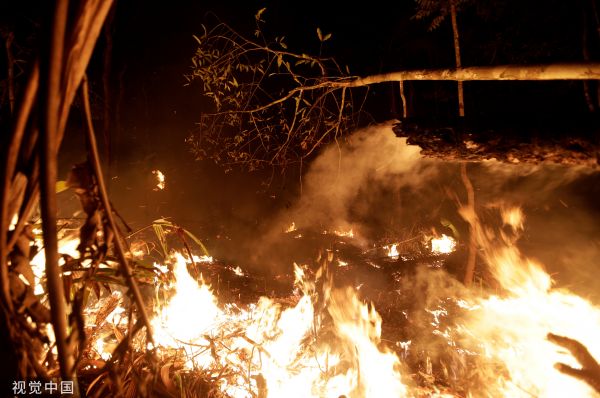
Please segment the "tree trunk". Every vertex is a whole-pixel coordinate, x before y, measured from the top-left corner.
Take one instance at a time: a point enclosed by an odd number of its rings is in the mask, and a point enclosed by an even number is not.
[[[5,42],[7,61],[7,70],[8,74],[7,83],[8,89],[9,107],[11,114],[14,112],[15,99],[14,72],[15,61],[14,56],[12,50],[12,45],[14,38],[14,32],[10,32],[6,35]]]
[[[587,15],[584,8],[582,8],[582,50],[583,60],[586,62],[590,62],[590,55],[588,37],[588,20]],[[591,86],[591,82],[586,80],[587,81],[583,81],[583,92],[586,103],[590,112],[594,112],[596,107],[594,102],[592,98],[590,86]]]
[[[462,67],[460,47],[458,26],[457,21],[457,14],[455,2],[454,0],[450,0],[451,19],[452,25],[454,47],[455,59],[455,65],[458,70]],[[459,111],[459,116],[464,118],[464,100],[463,81],[458,79],[457,84],[458,101]]]
[[[360,87],[368,85],[388,82],[413,81],[535,81],[562,80],[600,80],[600,63],[579,63],[577,64],[516,65],[507,65],[459,68],[455,69],[429,69],[400,71],[357,78],[349,81],[341,81],[325,82],[321,86],[334,86]],[[307,86],[302,88],[306,90]]]
[[[62,276],[58,263],[58,247],[56,218],[57,214],[55,187],[57,179],[57,159],[59,128],[59,112],[61,99],[62,74],[64,58],[63,56],[68,14],[68,0],[57,0],[51,28],[48,37],[48,45],[43,47],[46,51],[41,57],[41,91],[40,98],[42,103],[43,115],[40,128],[40,184],[44,247],[46,262],[47,289],[49,298],[52,322],[57,348],[61,379],[66,380],[73,380],[75,359],[68,340],[68,328],[67,313]]]

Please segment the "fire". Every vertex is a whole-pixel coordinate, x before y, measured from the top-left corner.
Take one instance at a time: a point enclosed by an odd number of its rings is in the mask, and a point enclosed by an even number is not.
[[[295,266],[295,304],[283,305],[275,299],[262,297],[255,303],[243,307],[232,303],[221,303],[201,277],[199,282],[190,275],[186,258],[180,254],[173,255],[174,295],[165,303],[158,303],[152,324],[158,354],[168,356],[174,353],[181,356],[185,370],[201,370],[216,380],[217,386],[225,396],[235,398],[254,396],[268,398],[290,397],[367,398],[484,396],[489,397],[595,397],[594,391],[583,382],[560,373],[553,365],[560,362],[576,367],[580,366],[570,354],[546,339],[549,332],[575,339],[586,345],[593,357],[600,358],[600,343],[596,337],[600,327],[600,308],[567,290],[554,288],[552,279],[541,265],[523,256],[515,245],[524,225],[524,215],[520,209],[500,209],[501,218],[507,227],[497,232],[479,225],[476,217],[465,216],[472,224],[482,256],[501,288],[501,292],[485,293],[480,290],[465,290],[451,299],[464,313],[448,326],[446,321],[452,313],[442,304],[432,309],[426,309],[435,330],[433,334],[445,339],[460,363],[470,363],[477,371],[463,394],[441,393],[433,382],[426,387],[407,384],[401,370],[410,350],[420,350],[412,340],[392,342],[400,356],[382,344],[381,334],[383,320],[372,305],[367,305],[358,296],[358,288],[336,288],[327,268],[316,271],[314,278],[307,276],[306,268]],[[119,295],[94,302],[86,311],[87,327],[96,328],[98,310],[109,299],[118,301],[111,313],[100,320],[113,326],[111,330],[127,327],[127,316]],[[97,335],[90,343],[100,359],[108,360],[115,345],[110,336]],[[443,235],[431,241],[433,253],[447,253],[455,249],[456,241]],[[77,257],[78,239],[63,239],[60,251]],[[33,260],[37,291],[45,260],[42,252]],[[398,243],[385,246],[389,258],[399,258]],[[426,355],[425,374],[433,380],[431,359]],[[193,256],[196,264],[214,262],[210,256]],[[339,267],[347,267],[349,263],[332,257],[328,259]],[[230,267],[231,272],[244,276],[243,269]],[[157,264],[155,268],[166,271],[168,267]]]
[[[394,259],[398,259],[399,257],[398,244],[392,244],[391,245],[383,246],[385,247],[383,248],[387,250],[387,256],[390,258]]]
[[[285,230],[285,233],[288,233],[296,231],[297,229],[295,222],[292,222],[289,227]]]
[[[44,249],[39,250],[31,261],[32,269],[35,279],[34,294],[39,295],[45,293],[45,288],[41,282],[45,274],[45,265],[46,259]],[[58,242],[60,247],[59,252],[62,254],[66,254],[75,259],[79,258],[80,254],[77,248],[80,242],[79,238],[73,237],[65,237]],[[35,241],[37,247],[43,248],[43,240],[40,238]],[[59,260],[59,265],[63,265],[65,260],[61,257]]]
[[[600,358],[600,344],[596,336],[600,328],[600,309],[584,299],[566,290],[553,288],[551,278],[540,265],[522,256],[514,243],[517,238],[501,235],[501,244],[494,244],[489,240],[490,232],[477,227],[478,241],[484,252],[484,256],[499,283],[507,292],[503,296],[495,295],[474,301],[473,306],[465,323],[460,327],[463,338],[468,339],[471,347],[481,347],[489,364],[501,364],[504,371],[499,373],[488,365],[484,376],[485,380],[482,395],[512,397],[563,397],[567,396],[588,397],[595,396],[594,392],[585,384],[556,370],[553,365],[560,362],[579,367],[571,356],[555,345],[551,344],[546,338],[548,332],[571,337],[583,343],[594,357]],[[517,209],[503,211],[503,221],[517,232],[523,227],[523,214]]]
[[[453,238],[443,234],[440,238],[433,238],[431,241],[431,247],[432,253],[437,254],[447,254],[453,252],[456,246],[456,242]]]
[[[306,280],[303,269],[296,266],[296,286],[303,292],[294,307],[285,308],[271,299],[264,297],[246,309],[231,305],[220,306],[208,286],[202,282],[198,284],[187,272],[186,260],[180,255],[176,255],[175,275],[176,279],[176,294],[153,321],[156,343],[163,349],[183,350],[187,358],[186,367],[203,369],[217,375],[222,367],[237,374],[232,380],[222,380],[220,386],[222,392],[233,397],[262,396],[270,398],[279,397],[326,397],[337,398],[341,396],[368,398],[405,396],[406,388],[401,380],[399,359],[393,352],[380,349],[381,318],[374,309],[361,302],[352,289],[335,289],[327,281],[323,294],[331,324],[328,328],[336,332],[329,340],[319,337],[324,321],[321,314],[315,312],[315,284]],[[194,310],[189,310],[192,302]]]
[[[153,190],[157,191],[160,190],[164,190],[166,186],[166,180],[165,176],[160,170],[156,169],[151,171],[153,175],[154,173],[156,180],[156,188]]]
[[[343,237],[347,237],[352,238],[354,237],[354,233],[352,228],[348,230],[334,230],[333,233],[338,236]]]

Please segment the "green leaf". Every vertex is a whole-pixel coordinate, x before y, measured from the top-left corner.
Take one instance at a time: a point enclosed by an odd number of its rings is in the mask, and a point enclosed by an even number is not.
[[[321,31],[320,28],[317,27],[317,35],[320,41],[322,42],[323,40],[323,36]]]
[[[323,41],[325,41],[331,38],[332,36],[331,32],[330,34],[329,32],[328,35],[327,33],[323,39]]]
[[[168,258],[168,249],[166,243],[166,238],[164,230],[162,225],[161,224],[153,223],[153,228],[159,242],[163,251],[163,252],[165,259]]]

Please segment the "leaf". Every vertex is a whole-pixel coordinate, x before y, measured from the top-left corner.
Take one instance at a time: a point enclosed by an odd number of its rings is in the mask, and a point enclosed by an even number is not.
[[[163,383],[168,391],[173,392],[175,391],[175,386],[169,375],[171,364],[168,364],[161,367],[160,373],[161,379]]]
[[[319,27],[317,27],[317,35],[319,39],[322,43],[323,40],[324,42],[322,33]]]
[[[452,230],[454,237],[458,239],[459,237],[460,239],[460,234],[455,226],[448,220],[444,218],[443,217],[440,221],[441,224],[446,227]]]
[[[262,8],[256,13],[255,18],[257,21],[261,21],[261,17],[264,12],[266,9],[266,7]]]
[[[323,39],[323,41],[325,41],[331,38],[332,36],[331,32],[330,34],[329,32],[328,35],[327,33]]]
[[[282,60],[282,56],[280,53],[277,57],[277,66],[280,67],[282,63],[283,59]]]
[[[60,193],[67,190],[70,187],[67,185],[67,181],[60,180],[62,181],[56,181],[55,191],[56,193]]]
[[[165,258],[168,258],[168,250],[166,244],[166,239],[165,235],[164,230],[161,224],[155,223],[153,223],[153,228],[161,246]]]
[[[185,229],[183,231],[200,247],[204,255],[208,256],[210,255],[208,251],[200,239],[199,239],[189,231]]]

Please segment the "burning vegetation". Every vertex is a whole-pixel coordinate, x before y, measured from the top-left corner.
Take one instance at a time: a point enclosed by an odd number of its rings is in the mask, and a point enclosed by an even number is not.
[[[77,0],[78,8],[57,0],[41,49],[16,102],[13,76],[6,82],[10,124],[1,152],[3,180],[0,190],[0,347],[7,357],[3,367],[14,397],[43,391],[92,397],[351,398],[599,397],[600,391],[600,310],[595,263],[600,252],[597,204],[572,194],[578,189],[597,194],[597,141],[588,136],[574,141],[561,136],[541,146],[536,138],[516,150],[508,149],[519,134],[503,140],[486,130],[477,132],[460,120],[454,129],[408,121],[404,80],[457,80],[460,119],[465,116],[463,80],[544,79],[584,80],[600,75],[599,64],[461,68],[457,16],[471,1],[418,2],[417,20],[433,18],[432,29],[450,18],[454,38],[456,70],[406,71],[363,77],[353,76],[332,58],[292,53],[282,35],[270,43],[262,30],[265,8],[255,14],[257,40],[245,38],[223,22],[195,37],[198,47],[189,81],[201,80],[215,113],[202,113],[201,130],[187,140],[198,158],[221,159],[227,170],[240,165],[246,170],[301,164],[298,196],[251,224],[251,236],[229,238],[225,226],[213,234],[202,226],[193,229],[159,213],[166,197],[181,206],[182,181],[173,169],[149,164],[134,179],[148,181],[146,209],[154,221],[132,228],[113,206],[101,162],[103,145],[110,160],[110,142],[97,143],[86,69],[112,2],[108,0]],[[404,119],[356,128],[363,111],[353,107],[352,90],[399,81]],[[59,149],[75,98],[82,111],[86,160],[73,165],[65,181],[57,181]],[[68,207],[58,194],[77,199],[77,209],[71,217],[58,217],[61,204]],[[320,47],[333,36],[316,29]]]
[[[156,220],[151,227],[132,235],[128,257],[144,295],[153,335],[135,335],[130,302],[115,271],[115,261],[110,256],[100,259],[92,279],[88,276],[98,243],[82,245],[73,224],[65,225],[59,245],[64,276],[75,286],[87,280],[94,290],[83,302],[84,333],[77,366],[80,385],[88,396],[110,396],[119,391],[136,395],[179,395],[229,397],[465,397],[469,396],[538,397],[595,396],[594,388],[571,375],[592,381],[579,367],[591,366],[582,360],[580,343],[587,347],[589,358],[600,356],[595,336],[600,327],[600,309],[580,295],[553,287],[552,279],[542,265],[520,253],[517,243],[527,224],[523,210],[497,202],[486,211],[489,224],[463,206],[457,209],[475,233],[479,255],[477,276],[479,283],[469,288],[460,283],[451,264],[468,249],[454,226],[448,234],[421,230],[413,238],[368,241],[360,224],[351,225],[351,216],[337,205],[312,201],[310,188],[306,198],[286,215],[317,214],[316,207],[340,212],[330,220],[345,226],[320,231],[310,218],[276,225],[278,238],[294,242],[317,240],[313,259],[278,273],[274,282],[211,256],[198,237],[166,220]],[[385,170],[397,185],[406,176],[420,173],[432,179],[451,163],[426,161],[393,134],[389,126],[356,133],[356,141],[345,150],[353,153],[370,150],[368,139],[404,159],[401,170]],[[32,287],[38,297],[45,297],[44,252],[34,257]],[[308,187],[326,175],[314,169]],[[340,194],[346,191],[339,183],[318,194],[334,189]],[[337,151],[333,147],[315,165]],[[368,169],[383,171],[376,162]],[[50,333],[47,350],[54,344]],[[380,174],[379,184],[389,179]],[[365,179],[373,176],[364,168]]]

